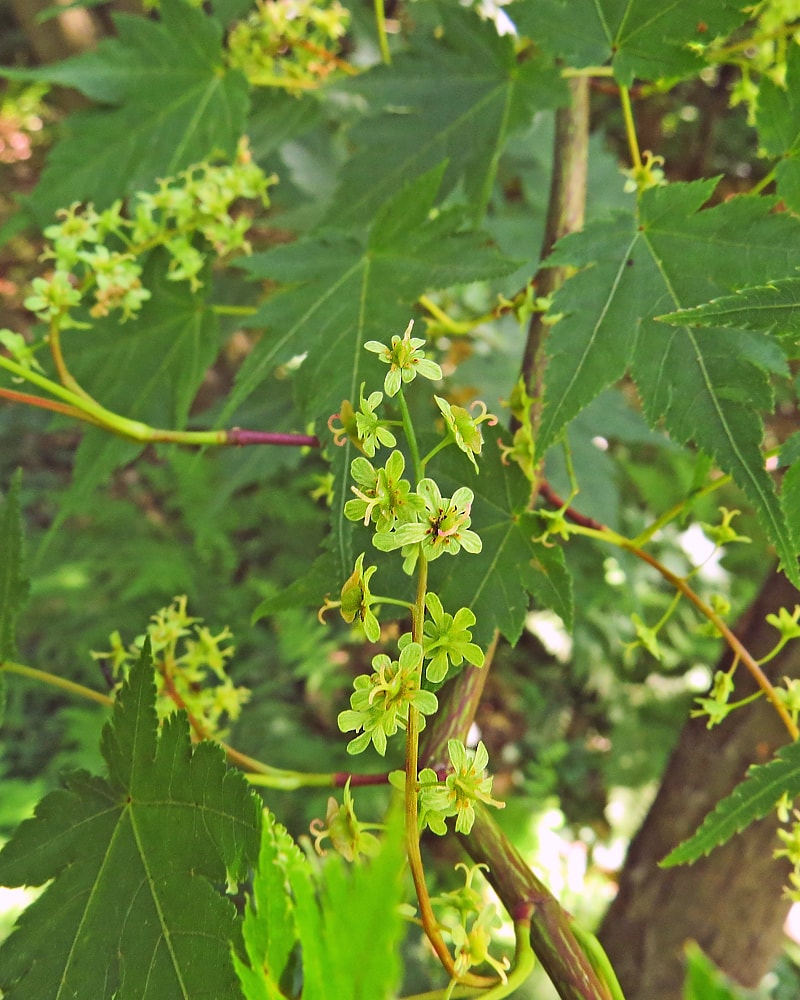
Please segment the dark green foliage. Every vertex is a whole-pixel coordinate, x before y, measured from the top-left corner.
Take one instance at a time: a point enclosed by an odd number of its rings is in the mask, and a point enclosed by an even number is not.
[[[10,487],[0,508],[0,660],[14,658],[17,654],[17,620],[28,595],[29,583],[24,574],[24,555],[22,521],[20,497],[23,473],[19,469],[12,479]]]
[[[704,64],[691,45],[706,45],[718,35],[727,35],[745,20],[744,5],[732,0],[706,0],[693,4],[690,12],[679,3],[669,3],[655,7],[646,0],[545,0],[536,3],[518,2],[510,8],[511,15],[527,33],[554,54],[577,66],[602,66],[610,60],[617,80],[627,86],[637,77],[647,80],[678,78],[697,72]]]
[[[162,0],[160,22],[127,15],[116,16],[118,38],[104,41],[97,50],[45,69],[16,75],[74,87],[107,108],[76,113],[69,119],[61,142],[55,147],[40,183],[28,203],[40,224],[46,225],[55,211],[77,200],[92,200],[98,209],[107,207],[115,198],[151,187],[157,178],[169,176],[215,153],[231,155],[244,126],[248,108],[248,87],[240,73],[224,68],[221,25],[179,0]]]
[[[222,885],[243,880],[257,856],[260,821],[260,803],[239,774],[227,768],[222,751],[210,742],[191,748],[187,719],[176,714],[158,731],[154,706],[155,690],[149,653],[146,648],[116,701],[112,719],[103,730],[102,749],[109,772],[106,779],[75,771],[65,779],[65,787],[48,795],[0,853],[0,878],[5,885],[37,885],[55,879],[27,913],[0,953],[0,984],[7,998],[72,996],[90,998],[114,994],[121,998],[236,997],[229,945],[239,937],[234,905],[221,894]]]
[[[221,427],[317,434],[314,448],[199,449],[133,442],[21,404],[19,374],[0,369],[0,487],[11,483],[0,510],[0,658],[16,658],[111,694],[110,659],[92,660],[116,627],[128,643],[156,609],[183,592],[212,630],[230,625],[238,649],[231,673],[253,696],[226,740],[274,768],[292,768],[263,793],[278,822],[209,741],[192,746],[185,716],[156,727],[152,670],[145,654],[120,694],[101,738],[106,777],[84,772],[98,717],[15,677],[5,724],[3,823],[10,829],[23,809],[22,782],[46,788],[61,764],[71,771],[0,852],[0,881],[9,886],[50,884],[0,949],[0,988],[14,997],[295,1000],[375,1000],[411,990],[401,974],[403,842],[392,812],[380,854],[347,867],[338,856],[318,862],[297,845],[345,768],[359,768],[336,724],[354,681],[409,628],[409,606],[382,603],[378,641],[366,644],[331,611],[323,626],[309,609],[336,598],[362,550],[375,594],[413,602],[416,581],[402,572],[397,552],[377,550],[368,528],[344,519],[357,443],[334,447],[328,419],[383,386],[387,367],[363,345],[401,335],[409,321],[445,375],[436,385],[419,378],[380,406],[413,478],[414,450],[400,428],[406,403],[424,456],[445,430],[431,392],[462,408],[481,396],[500,421],[484,425],[478,473],[456,447],[435,454],[425,471],[449,498],[465,486],[475,494],[468,515],[483,548],[431,562],[428,583],[450,615],[465,607],[477,616],[471,639],[486,649],[497,631],[502,636],[477,722],[510,798],[502,820],[527,850],[536,813],[553,803],[581,830],[605,831],[610,790],[654,783],[698,683],[695,675],[719,656],[716,636],[698,636],[696,616],[633,551],[640,543],[660,566],[685,577],[703,600],[731,599],[730,622],[751,596],[773,552],[796,582],[800,534],[800,447],[781,421],[796,427],[800,242],[798,180],[800,57],[788,39],[786,86],[763,76],[754,117],[759,143],[776,164],[776,196],[725,198],[757,161],[756,141],[743,111],[733,124],[745,152],[725,147],[726,178],[668,156],[686,110],[704,111],[703,82],[729,113],[720,36],[747,31],[745,7],[733,0],[655,5],[649,0],[520,0],[505,8],[519,34],[500,34],[490,20],[455,2],[389,5],[391,60],[379,61],[372,10],[353,4],[349,32],[313,80],[283,87],[274,76],[292,45],[257,79],[231,68],[228,49],[235,21],[256,9],[248,0],[162,0],[158,13],[116,16],[117,34],[80,58],[5,75],[76,88],[93,106],[67,117],[26,208],[41,228],[72,202],[91,199],[99,210],[197,162],[249,155],[279,180],[271,206],[248,231],[255,252],[230,264],[198,237],[202,287],[172,280],[165,250],[147,245],[141,278],[152,297],[130,320],[74,312],[89,327],[64,329],[60,342],[69,372],[101,406],[147,425],[175,430]],[[595,77],[587,223],[539,261],[550,184],[554,113],[570,101],[569,79],[583,67],[605,67]],[[752,775],[668,861],[694,860],[800,789],[796,744]],[[532,316],[546,311],[545,343],[527,388],[543,410],[526,467],[547,480],[533,483],[500,449],[513,441],[507,412]],[[724,572],[699,567],[683,532],[692,521],[719,524],[719,506],[742,509],[741,529],[753,547],[726,546]],[[632,85],[634,122],[669,158],[660,173],[621,176],[613,149],[637,165],[619,109],[619,86]],[[733,996],[702,958],[691,955],[687,997]],[[573,505],[560,526],[592,525],[589,538],[568,537],[541,514],[557,504],[547,486]],[[36,581],[28,617],[20,528],[24,511]],[[552,650],[536,630],[537,615],[574,631]],[[62,375],[41,327],[35,356],[50,379]],[[356,788],[360,800],[385,812],[391,791]],[[565,268],[562,287],[545,297],[543,265]],[[363,774],[402,762],[402,735],[383,763],[367,759]],[[468,672],[458,665],[437,693],[442,704]],[[585,1000],[566,979],[556,984],[565,1000]],[[781,465],[767,471],[764,440]],[[11,467],[25,463],[24,489]],[[250,899],[224,896],[239,885]]]
[[[800,263],[795,247],[800,230],[789,216],[769,214],[770,204],[743,199],[698,212],[714,191],[714,181],[652,189],[643,193],[639,213],[599,223],[563,241],[549,262],[585,268],[554,297],[553,310],[566,316],[554,329],[539,447],[545,448],[601,387],[620,377],[630,367],[650,423],[663,422],[677,442],[693,440],[734,477],[761,514],[791,578],[797,580],[796,553],[770,478],[760,467],[759,452],[764,430],[758,411],[771,408],[770,373],[784,370],[783,353],[767,332],[755,338],[737,331],[699,333],[690,328],[668,329],[655,321],[667,303],[684,308],[714,297],[723,291],[791,270]],[[747,240],[748,255],[741,254],[742,240]]]

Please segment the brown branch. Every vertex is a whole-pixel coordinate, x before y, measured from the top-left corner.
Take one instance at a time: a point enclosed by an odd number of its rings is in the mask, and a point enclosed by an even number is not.
[[[587,78],[574,78],[569,81],[572,100],[569,106],[559,109],[556,116],[553,163],[548,212],[540,257],[542,263],[533,281],[538,297],[548,297],[562,284],[565,277],[564,269],[547,266],[546,260],[559,238],[582,229],[585,210],[588,161],[589,92]],[[521,374],[533,400],[531,417],[534,440],[541,416],[541,400],[545,367],[543,350],[549,328],[543,320],[543,314],[538,312],[531,317],[521,365]]]

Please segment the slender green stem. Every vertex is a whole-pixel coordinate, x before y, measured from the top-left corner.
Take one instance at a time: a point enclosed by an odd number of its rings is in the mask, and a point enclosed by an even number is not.
[[[80,385],[72,375],[67,366],[61,349],[60,328],[56,317],[51,321],[48,339],[53,359],[62,385],[90,403],[96,402]]]
[[[405,818],[406,852],[416,892],[423,928],[437,956],[450,977],[462,983],[475,986],[486,986],[494,983],[495,979],[469,974],[458,975],[455,969],[454,961],[440,931],[427,888],[419,841],[418,797],[419,747],[419,733],[420,721],[418,709],[410,705],[406,733],[405,788],[404,800]],[[427,592],[427,559],[420,553],[417,568],[417,592],[412,617],[412,640],[421,644],[422,640],[425,610],[425,596]]]
[[[424,471],[422,463],[420,459],[419,449],[411,418],[402,388],[398,393],[398,400],[404,433],[406,437],[411,455],[412,462],[414,470],[414,477],[417,483],[424,475]]]
[[[776,179],[776,168],[774,167],[746,193],[749,195],[758,195],[771,183]]]
[[[420,463],[421,471],[424,471],[427,465],[431,459],[445,448],[454,442],[454,439],[450,433],[449,435],[439,442],[421,459]]]
[[[624,86],[620,86],[620,96],[627,140],[633,168],[637,172],[641,170],[642,164],[633,115],[629,89]]]
[[[15,376],[29,381],[63,401],[66,405],[16,393],[12,390],[0,389],[1,396],[60,412],[124,438],[142,443],[167,443],[199,447],[229,445],[239,446],[261,444],[301,447],[319,447],[319,440],[313,435],[247,430],[243,429],[194,431],[154,428],[142,422],[121,416],[106,409],[86,394],[82,395],[1,355],[0,368],[4,368]]]
[[[672,507],[654,521],[642,532],[632,540],[631,544],[638,547],[642,547],[660,530],[677,517],[681,516],[686,511],[688,503],[693,503],[706,496],[732,481],[732,476],[727,474],[709,483]]]
[[[515,937],[516,941],[514,966],[504,982],[500,982],[492,988],[478,991],[471,988],[452,984],[447,988],[425,992],[402,998],[402,1000],[450,1000],[450,998],[481,998],[481,1000],[501,1000],[510,996],[524,984],[530,976],[535,966],[535,955],[530,944],[530,922],[525,920],[515,922]]]
[[[579,68],[567,67],[561,71],[561,76],[566,79],[577,78],[613,77],[614,71],[612,66],[602,65],[597,65]]]
[[[753,678],[781,719],[793,741],[800,738],[800,731],[771,683],[762,670],[758,663],[718,613],[698,595],[685,578],[673,573],[660,561],[630,540],[608,528],[595,528],[573,523],[570,530],[574,533],[612,543],[628,551],[652,567],[669,583],[685,596],[704,617],[713,624],[723,637],[730,648],[743,662]]]
[[[391,53],[389,48],[385,13],[384,0],[374,0],[374,6],[379,43],[382,60],[385,65],[391,65]]]
[[[244,776],[249,783],[255,786],[270,788],[283,791],[293,791],[301,788],[314,787],[336,787],[335,775],[331,773],[306,773],[276,768],[247,757]],[[240,758],[244,757],[226,745],[222,744],[229,758],[240,765],[244,763]]]
[[[0,665],[0,671],[16,674],[58,688],[67,692],[95,702],[106,707],[112,706],[114,702],[113,697],[47,671],[10,661],[2,661]]]
[[[607,990],[609,1000],[626,1000],[613,967],[605,951],[596,935],[582,929],[578,923],[573,920],[572,929],[575,936]]]
[[[216,315],[225,316],[238,316],[249,317],[255,314],[259,309],[254,306],[243,306],[219,304],[210,306],[210,311]]]

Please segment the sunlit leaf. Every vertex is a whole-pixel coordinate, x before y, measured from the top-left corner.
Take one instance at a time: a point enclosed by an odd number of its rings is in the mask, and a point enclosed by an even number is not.
[[[785,793],[790,801],[800,794],[800,743],[796,742],[779,749],[776,758],[766,764],[751,766],[744,781],[735,788],[731,794],[719,802],[713,812],[708,815],[695,833],[667,855],[661,863],[665,867],[694,862],[728,840],[753,822],[766,816],[777,804]]]

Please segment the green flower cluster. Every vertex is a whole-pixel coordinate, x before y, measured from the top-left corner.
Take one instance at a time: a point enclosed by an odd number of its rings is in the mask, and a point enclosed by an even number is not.
[[[253,216],[241,207],[246,200],[268,205],[267,188],[274,182],[252,160],[246,142],[241,141],[234,164],[202,164],[191,167],[177,176],[159,181],[156,193],[137,192],[127,215],[120,200],[101,213],[92,206],[76,204],[58,213],[60,221],[43,231],[52,244],[42,257],[54,263],[50,276],[33,279],[33,293],[25,301],[25,306],[46,322],[56,321],[61,328],[83,326],[69,315],[91,290],[93,301],[88,310],[93,317],[102,317],[119,310],[123,321],[138,313],[151,294],[142,284],[141,256],[158,246],[163,247],[169,256],[167,276],[172,281],[188,281],[194,290],[202,284],[199,276],[206,264],[206,256],[194,243],[199,233],[218,256],[251,250],[246,238]]]
[[[492,777],[485,774],[489,757],[485,746],[481,740],[474,751],[470,751],[459,740],[448,740],[448,751],[452,768],[443,781],[439,781],[436,772],[430,768],[423,769],[419,775],[420,794],[419,798],[421,827],[427,826],[438,835],[446,834],[446,819],[456,816],[455,830],[466,835],[471,831],[475,817],[474,803],[478,801],[502,809],[505,804],[491,797]]]
[[[401,549],[404,560],[403,568],[407,574],[413,573],[420,551],[430,563],[445,553],[453,555],[463,549],[471,554],[481,552],[482,544],[478,535],[470,529],[471,519],[471,508],[474,498],[473,491],[466,487],[458,488],[452,498],[444,498],[434,480],[426,478],[418,482],[416,496],[422,500],[424,509],[414,521],[393,524],[391,530],[377,531],[373,538],[373,546],[385,552]]]
[[[222,738],[226,732],[221,726],[224,716],[233,721],[239,717],[243,704],[249,700],[250,691],[243,687],[235,687],[226,670],[236,648],[228,642],[232,636],[227,626],[215,635],[197,618],[187,614],[187,596],[178,596],[172,604],[155,612],[147,629],[154,663],[157,686],[156,711],[162,720],[180,708],[186,709],[204,737]],[[126,647],[117,630],[110,637],[111,649],[102,652],[92,651],[92,658],[109,661],[114,677],[118,679],[117,689],[121,686],[130,668],[139,658],[146,635],[142,635]]]
[[[355,731],[361,733],[349,742],[347,749],[350,754],[359,754],[372,743],[381,756],[385,755],[388,737],[406,728],[410,706],[415,707],[421,714],[421,728],[424,724],[424,716],[434,713],[439,705],[435,695],[420,688],[423,647],[415,642],[407,642],[401,650],[398,660],[392,660],[387,654],[379,654],[372,658],[373,674],[356,676],[350,702],[351,708],[339,713],[338,724],[342,733]]]
[[[253,86],[282,86],[289,90],[309,89],[317,86],[337,71],[351,69],[336,55],[340,41],[348,29],[350,12],[336,0],[256,0],[256,6],[246,19],[239,21],[228,34],[229,65],[241,71]]]

